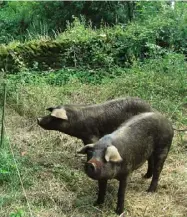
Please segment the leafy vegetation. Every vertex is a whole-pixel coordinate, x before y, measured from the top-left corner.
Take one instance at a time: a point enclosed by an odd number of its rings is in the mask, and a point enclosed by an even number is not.
[[[172,11],[170,8],[166,7],[156,15],[152,16],[148,14],[147,19],[134,20],[134,21],[126,25],[118,24],[112,27],[101,27],[100,29],[94,30],[92,24],[88,25],[85,18],[82,17],[81,20],[75,17],[73,23],[68,24],[65,31],[56,35],[55,39],[46,37],[22,43],[14,41],[8,44],[7,46],[3,45],[0,46],[0,55],[1,59],[0,68],[5,71],[15,72],[30,68],[31,69],[47,70],[54,69],[60,69],[64,67],[83,67],[88,69],[99,68],[110,68],[115,65],[122,67],[127,67],[131,66],[134,60],[138,60],[143,61],[148,58],[155,56],[162,56],[171,51],[186,54],[186,43],[187,33],[186,29],[187,11],[187,7],[182,8],[181,6]]]
[[[0,42],[6,43],[12,39],[20,40],[24,41],[26,39],[36,38],[42,35],[47,35],[54,36],[58,32],[64,30],[68,21],[71,23],[73,20],[73,16],[80,18],[81,16],[85,17],[87,22],[91,21],[94,27],[99,27],[101,23],[108,25],[112,25],[117,23],[121,23],[125,24],[132,20],[135,16],[135,9],[136,5],[132,2],[109,2],[105,1],[101,2],[58,2],[38,2],[2,2],[1,5],[0,15],[1,25],[1,33]],[[137,6],[138,10],[138,14],[140,14],[141,3],[138,3]],[[160,4],[157,4],[159,9]]]
[[[38,75],[38,72],[29,72],[7,75],[7,78],[9,86],[8,94],[10,103],[14,104],[14,108],[21,114],[28,113],[32,116],[36,116],[43,111],[44,107],[50,106],[51,100],[53,101],[53,104],[60,104],[67,103],[73,92],[76,99],[76,95],[81,95],[80,103],[83,101],[93,103],[105,100],[128,95],[133,96],[138,96],[149,101],[157,109],[169,115],[175,121],[185,124],[186,122],[182,114],[183,106],[187,101],[186,94],[187,89],[186,80],[186,76],[187,64],[183,55],[173,54],[167,54],[164,58],[150,59],[145,63],[134,62],[133,67],[129,69],[117,68],[111,69],[110,76],[106,75],[109,74],[105,70],[96,71],[92,70],[91,72],[76,70],[65,70],[54,72],[42,73]],[[89,92],[90,95],[82,94],[89,88],[91,88]],[[94,89],[100,92],[98,98]],[[45,95],[45,92],[50,88],[50,93]],[[79,99],[74,100],[78,103]],[[92,95],[92,90],[94,95]]]

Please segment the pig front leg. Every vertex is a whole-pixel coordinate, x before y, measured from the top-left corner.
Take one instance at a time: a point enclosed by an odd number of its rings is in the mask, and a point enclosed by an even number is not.
[[[107,184],[107,180],[99,180],[98,183],[99,190],[98,193],[98,198],[95,204],[95,205],[99,205],[103,203],[104,203],[104,201],[106,193]]]
[[[118,195],[118,199],[117,204],[116,213],[119,214],[123,213],[124,209],[124,208],[125,192],[127,184],[127,176],[119,180],[119,184]]]

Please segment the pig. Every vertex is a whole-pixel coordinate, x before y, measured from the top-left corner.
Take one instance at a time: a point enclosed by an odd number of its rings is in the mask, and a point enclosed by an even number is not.
[[[66,105],[48,108],[46,109],[52,113],[48,115],[37,119],[39,126],[46,130],[53,130],[62,132],[71,136],[77,137],[83,141],[84,145],[98,141],[103,136],[112,132],[118,128],[123,122],[131,117],[140,113],[153,111],[150,105],[142,99],[133,97],[129,97],[127,98],[123,98],[111,100],[101,104],[91,105]]]
[[[147,113],[142,113],[131,118],[125,122],[115,131],[110,134],[107,134],[95,143],[88,144],[78,151],[79,154],[87,154],[87,161],[85,164],[85,173],[91,178],[98,181],[98,185],[99,189],[96,204],[102,204],[104,201],[108,179],[116,179],[119,181],[118,198],[117,206],[116,210],[117,214],[121,214],[124,209],[124,205],[125,191],[129,174],[140,167],[147,159],[148,163],[148,168],[147,173],[143,176],[146,178],[152,178],[151,184],[147,191],[152,192],[156,191],[159,177],[171,146],[174,132],[171,124],[169,120],[161,114],[157,112],[145,112]]]

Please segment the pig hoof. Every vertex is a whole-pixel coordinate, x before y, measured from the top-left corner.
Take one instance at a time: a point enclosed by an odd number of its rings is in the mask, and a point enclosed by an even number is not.
[[[105,202],[103,201],[95,201],[94,204],[94,206],[103,206],[101,205]]]
[[[147,192],[152,193],[153,193],[157,190],[156,189],[149,187],[151,188],[148,188]]]
[[[122,208],[117,208],[116,211],[117,214],[119,215],[123,213],[124,209]]]

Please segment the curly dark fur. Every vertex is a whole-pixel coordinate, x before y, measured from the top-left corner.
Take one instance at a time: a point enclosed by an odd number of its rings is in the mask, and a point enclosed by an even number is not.
[[[114,131],[126,120],[127,120],[133,116],[144,112],[148,112],[153,111],[149,104],[142,100],[138,98],[129,97],[125,98],[111,100],[101,104],[91,105],[86,106],[84,105],[67,105],[49,108],[50,112],[51,110],[59,108],[64,108],[68,117],[68,120],[61,120],[56,118],[49,115],[42,118],[38,123],[42,128],[49,130],[56,130],[78,138],[83,140],[84,144],[92,143],[96,141],[103,136]]]

